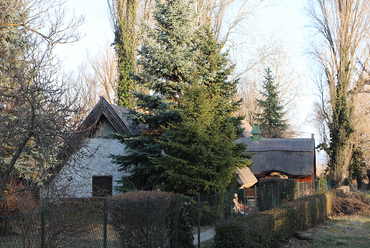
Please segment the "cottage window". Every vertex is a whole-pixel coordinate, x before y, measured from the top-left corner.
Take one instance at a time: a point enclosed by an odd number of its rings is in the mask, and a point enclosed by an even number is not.
[[[112,176],[93,176],[92,181],[92,195],[98,197],[104,197],[111,196],[112,194]]]

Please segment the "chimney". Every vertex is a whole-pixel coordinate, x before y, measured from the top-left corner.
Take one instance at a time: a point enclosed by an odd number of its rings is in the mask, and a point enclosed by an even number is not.
[[[249,137],[249,141],[255,142],[256,141],[262,141],[262,138],[258,123],[256,121],[253,125],[251,133],[252,135],[253,136]]]

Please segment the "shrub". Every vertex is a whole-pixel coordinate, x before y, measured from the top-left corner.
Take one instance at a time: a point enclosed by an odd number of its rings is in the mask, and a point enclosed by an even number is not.
[[[220,223],[216,226],[215,247],[270,247],[275,245],[279,241],[290,238],[295,231],[305,229],[322,222],[330,215],[332,210],[331,196],[328,192],[327,194],[321,194],[300,199],[283,205],[277,208],[256,214],[252,214],[242,218],[234,218]]]
[[[327,189],[327,176],[326,174],[322,174],[316,179],[315,183],[316,187],[316,191],[320,193],[322,193],[326,191]]]
[[[9,216],[13,216],[32,213],[32,212],[36,211],[39,206],[38,202],[36,198],[35,193],[29,190],[25,190],[25,186],[18,180],[10,179],[7,187],[5,191],[5,195],[7,195],[5,199],[0,201],[0,216],[4,217]],[[15,233],[15,228],[11,222],[9,218],[0,218],[0,235],[9,235]]]
[[[178,221],[177,242],[177,247],[186,248],[194,247],[193,242],[194,236],[193,238],[192,227],[192,220],[189,213],[189,209],[191,208],[191,205],[187,202],[182,201],[180,204],[179,217]],[[175,241],[176,240],[172,239],[171,247],[175,247],[174,243]]]
[[[159,191],[131,191],[125,193],[119,194],[108,198],[109,222],[118,234],[120,241],[122,247],[170,247],[173,242],[174,235],[176,230],[174,221],[176,202],[174,193]],[[187,211],[188,205],[179,200],[178,218],[177,242],[180,247],[191,247],[193,239]],[[148,235],[148,226],[149,228],[149,238]]]
[[[215,244],[214,242],[216,248],[241,247],[268,247],[271,241],[270,238],[273,234],[273,219],[271,215],[259,214],[254,214],[242,217],[235,217],[220,223],[216,227]]]

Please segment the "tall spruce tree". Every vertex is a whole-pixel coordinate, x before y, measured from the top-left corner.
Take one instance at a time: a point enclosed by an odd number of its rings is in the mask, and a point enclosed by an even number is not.
[[[143,67],[143,72],[135,77],[135,81],[151,90],[153,94],[136,93],[137,102],[140,112],[131,111],[129,117],[135,123],[145,128],[145,132],[132,137],[116,135],[132,152],[127,156],[113,156],[114,162],[120,164],[122,170],[130,170],[131,176],[122,180],[122,191],[134,188],[150,189],[157,185],[163,186],[167,189],[189,194],[193,194],[197,191],[207,194],[217,191],[221,191],[230,186],[230,180],[235,175],[234,171],[237,166],[242,167],[250,164],[243,145],[231,143],[237,139],[242,131],[240,127],[241,118],[231,116],[232,112],[238,107],[239,102],[233,102],[232,98],[236,91],[236,81],[229,82],[228,79],[233,67],[227,66],[227,54],[222,54],[220,45],[215,42],[212,31],[207,27],[199,32],[193,30],[191,11],[184,0],[168,0],[161,3],[157,3],[154,14],[157,23],[155,29],[147,28],[148,36],[144,40],[144,44],[139,52],[140,56],[139,64]],[[178,186],[171,184],[175,179],[170,176],[173,168],[166,166],[164,158],[169,156],[170,137],[181,143],[182,138],[185,145],[194,144],[194,149],[190,147],[178,156],[188,160],[184,166],[192,161],[197,161],[195,166],[206,171],[202,175],[198,175],[197,182],[193,184],[184,180],[184,188],[188,190],[180,190]],[[202,119],[207,119],[205,127],[190,133],[189,129],[196,128],[203,125]],[[206,141],[198,135],[201,130],[205,131]],[[181,135],[188,133],[188,139]],[[209,151],[207,155],[201,149]],[[170,153],[174,159],[176,154]],[[193,118],[198,115],[203,117]]]
[[[172,191],[189,195],[201,194],[208,195],[224,191],[232,187],[232,179],[236,178],[235,169],[251,165],[250,156],[246,152],[246,145],[234,142],[242,133],[241,123],[242,117],[235,117],[231,114],[238,109],[240,102],[233,101],[236,90],[237,81],[229,81],[228,78],[232,72],[234,66],[228,66],[227,53],[221,53],[222,46],[217,43],[209,26],[198,29],[195,42],[199,50],[197,60],[196,83],[189,85],[186,89],[177,109],[180,115],[181,121],[172,123],[164,129],[164,133],[159,142],[165,156],[152,158],[152,160],[163,173],[164,181],[162,188]]]
[[[283,111],[283,107],[279,99],[279,93],[270,69],[268,67],[266,70],[266,74],[264,77],[263,88],[264,90],[260,92],[264,99],[264,100],[257,99],[258,103],[262,110],[262,113],[256,114],[256,119],[260,126],[261,133],[263,137],[270,138],[281,138],[286,130],[289,126],[283,118],[285,114]]]
[[[237,87],[238,80],[229,81],[228,78],[231,74],[235,66],[236,65],[229,66],[228,56],[227,52],[223,53],[221,52],[223,47],[219,42],[218,44],[214,36],[214,33],[209,24],[201,27],[198,31],[196,37],[196,43],[198,47],[199,51],[197,61],[197,78],[205,85],[210,89],[212,94],[216,94],[221,95],[227,98],[231,101],[233,97],[237,91]]]
[[[154,11],[155,27],[145,26],[146,32],[141,49],[139,51],[140,58],[137,64],[142,67],[142,72],[133,78],[137,84],[150,90],[153,94],[146,94],[140,91],[134,94],[139,111],[130,111],[128,117],[133,121],[133,125],[141,126],[143,131],[134,136],[117,135],[118,139],[125,143],[130,152],[128,156],[112,155],[113,161],[121,166],[121,170],[128,170],[131,175],[122,180],[122,186],[116,189],[123,191],[134,189],[152,189],[162,182],[161,171],[157,169],[150,158],[163,156],[161,149],[156,141],[163,133],[163,126],[172,121],[176,122],[180,121],[180,117],[176,109],[182,94],[182,87],[191,83],[191,77],[196,71],[195,63],[197,50],[194,44],[194,35],[192,11],[184,0],[167,0],[165,1],[157,1]]]
[[[211,195],[217,192],[224,192],[230,188],[236,177],[235,172],[236,168],[242,168],[251,165],[250,155],[246,153],[246,145],[243,143],[233,143],[241,134],[243,130],[235,128],[235,123],[240,122],[239,118],[232,117],[230,112],[226,111],[224,105],[230,105],[229,100],[218,94],[213,94],[213,88],[208,88],[203,84],[200,85],[194,84],[185,91],[178,108],[181,118],[181,122],[173,122],[163,130],[164,134],[159,142],[160,146],[163,150],[164,156],[151,158],[152,160],[163,173],[164,183],[161,187],[166,190],[193,196],[199,193],[203,195]]]

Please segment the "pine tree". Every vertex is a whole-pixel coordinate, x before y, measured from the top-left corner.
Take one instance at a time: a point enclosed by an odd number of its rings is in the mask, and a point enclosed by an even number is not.
[[[113,161],[121,166],[121,170],[128,170],[132,176],[122,179],[122,186],[116,189],[123,191],[134,189],[152,189],[162,182],[161,173],[149,158],[162,156],[162,151],[156,141],[163,133],[163,128],[167,123],[180,121],[180,116],[176,110],[178,102],[182,94],[182,88],[191,82],[191,76],[195,71],[196,48],[193,43],[194,36],[192,12],[184,0],[167,0],[162,2],[157,1],[154,11],[154,18],[156,22],[155,28],[150,28],[147,24],[145,27],[147,35],[143,40],[143,44],[139,52],[140,58],[137,64],[142,67],[142,72],[133,77],[137,84],[150,90],[153,94],[147,94],[140,92],[135,93],[137,108],[141,111],[131,111],[128,117],[133,121],[133,125],[141,126],[146,131],[131,137],[118,134],[117,138],[126,144],[130,151],[129,156],[112,155]]]
[[[188,195],[195,195],[199,193],[203,195],[211,195],[217,192],[223,192],[230,188],[235,176],[235,169],[251,165],[250,157],[246,152],[246,147],[244,143],[233,143],[241,134],[241,132],[237,132],[234,123],[241,120],[226,113],[221,113],[222,106],[229,104],[228,100],[219,95],[212,94],[212,88],[208,88],[204,85],[195,85],[189,87],[186,91],[182,99],[178,110],[181,117],[181,122],[172,123],[167,127],[163,129],[164,133],[159,143],[164,152],[164,156],[152,158],[152,161],[162,170],[165,180],[162,186],[163,189]]]
[[[222,192],[232,187],[232,179],[236,178],[235,169],[251,165],[250,157],[246,152],[245,144],[233,143],[242,133],[241,124],[242,117],[235,117],[231,114],[238,109],[240,103],[233,100],[236,89],[237,81],[229,81],[228,78],[235,66],[228,66],[227,53],[221,53],[222,46],[215,41],[212,31],[208,25],[198,30],[196,40],[199,51],[197,61],[196,83],[189,85],[179,103],[178,110],[180,114],[181,122],[173,122],[163,130],[164,134],[159,142],[165,156],[156,157],[151,160],[163,171],[164,183],[162,188],[187,195],[194,195],[198,193],[205,195],[210,195],[216,192]]]
[[[228,78],[231,74],[235,66],[236,65],[229,66],[228,56],[228,52],[222,53],[221,51],[223,46],[215,40],[213,30],[207,25],[200,28],[201,29],[197,32],[196,43],[198,44],[199,54],[197,60],[197,74],[202,83],[206,85],[211,90],[213,94],[221,95],[230,99],[236,94],[236,86],[238,82],[237,80],[229,81]]]
[[[165,189],[192,195],[199,191],[203,194],[211,194],[217,191],[223,191],[230,187],[231,180],[235,177],[235,168],[250,165],[249,156],[245,153],[246,147],[242,144],[233,144],[242,132],[240,126],[242,118],[231,116],[238,107],[240,102],[233,102],[233,97],[236,91],[236,81],[229,82],[228,78],[234,66],[228,67],[227,54],[221,53],[221,46],[215,42],[212,31],[207,27],[199,31],[193,30],[191,12],[184,0],[168,0],[161,3],[157,3],[154,15],[157,22],[156,29],[147,28],[149,36],[144,39],[144,44],[139,53],[141,57],[138,64],[142,66],[143,72],[134,77],[137,83],[151,90],[153,94],[136,93],[137,103],[142,112],[131,112],[129,118],[146,128],[146,132],[135,137],[117,136],[132,152],[127,156],[113,156],[115,162],[121,165],[123,170],[129,169],[132,164],[130,177],[122,181],[121,191],[130,189],[130,184],[138,188],[151,189],[158,185]],[[175,160],[184,168],[175,167]],[[174,149],[173,144],[182,148]],[[193,174],[195,166],[197,174]]]
[[[261,100],[257,99],[259,105],[262,109],[262,113],[257,114],[256,117],[257,122],[260,124],[260,128],[262,136],[268,138],[281,138],[286,130],[289,126],[283,118],[285,114],[283,111],[283,107],[279,99],[279,93],[270,69],[267,67],[266,72],[265,79],[263,83],[263,89],[265,90],[260,92],[264,99],[265,100]]]

